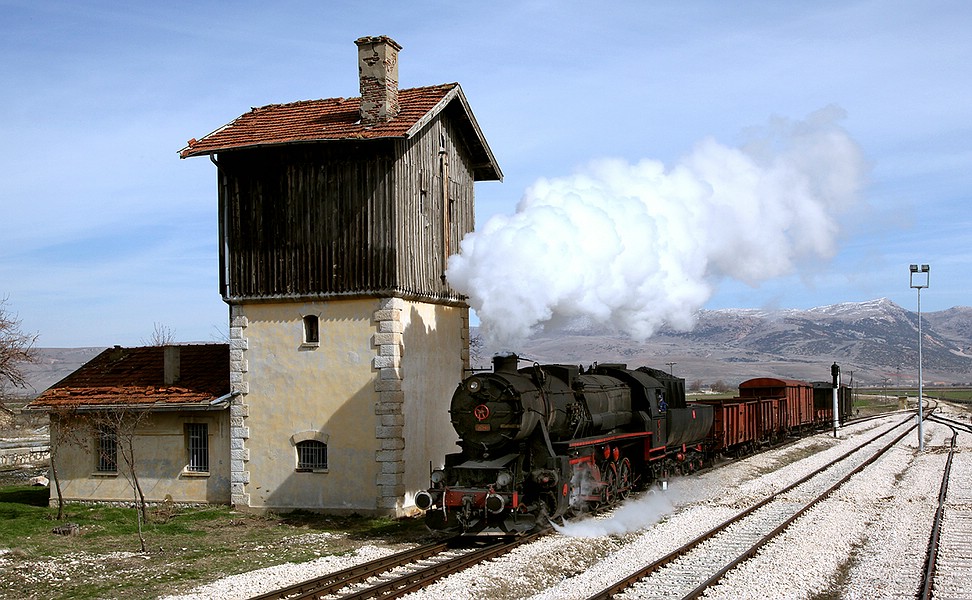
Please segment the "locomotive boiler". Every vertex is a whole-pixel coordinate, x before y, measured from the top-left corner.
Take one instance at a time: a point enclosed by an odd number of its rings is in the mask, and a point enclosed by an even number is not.
[[[514,533],[528,531],[547,521],[617,503],[637,487],[673,472],[685,472],[701,468],[705,456],[703,444],[713,425],[713,406],[685,403],[684,381],[660,370],[643,367],[632,370],[621,364],[599,364],[586,369],[572,365],[533,365],[520,369],[518,356],[496,356],[492,372],[475,374],[461,381],[452,398],[450,410],[452,423],[459,437],[460,451],[446,456],[443,468],[432,471],[430,488],[416,494],[415,504],[426,512],[426,523],[434,530],[471,533]]]

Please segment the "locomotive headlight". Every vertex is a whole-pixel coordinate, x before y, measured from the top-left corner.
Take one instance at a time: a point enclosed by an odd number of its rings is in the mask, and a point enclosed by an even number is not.
[[[442,470],[436,470],[431,473],[431,482],[434,484],[440,484],[445,478],[445,472]]]
[[[507,487],[512,481],[512,475],[506,471],[501,471],[497,477],[495,485],[499,489],[503,489]]]
[[[470,378],[466,383],[466,389],[471,393],[475,393],[481,389],[482,384],[480,380],[476,378]]]

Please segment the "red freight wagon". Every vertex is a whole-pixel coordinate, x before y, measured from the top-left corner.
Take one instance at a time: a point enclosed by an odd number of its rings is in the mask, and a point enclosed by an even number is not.
[[[758,443],[764,444],[769,443],[773,443],[783,436],[785,429],[784,419],[787,412],[785,398],[759,398],[757,401],[758,416],[757,421],[758,425],[757,438]]]
[[[781,399],[785,401],[785,414],[783,420],[783,427],[788,430],[797,430],[813,426],[814,422],[813,388],[808,382],[802,381],[763,377],[751,379],[740,384],[740,397],[750,399]]]
[[[757,402],[738,398],[731,399],[707,400],[699,400],[713,406],[714,412],[713,426],[710,436],[711,444],[714,451],[719,452],[730,451],[753,444],[756,440],[759,429]]]

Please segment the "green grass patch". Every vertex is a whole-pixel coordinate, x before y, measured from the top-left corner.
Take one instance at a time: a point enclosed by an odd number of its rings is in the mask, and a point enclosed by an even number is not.
[[[686,400],[690,402],[706,401],[731,399],[739,395],[737,390],[717,393],[686,393]]]
[[[133,508],[68,504],[62,521],[55,520],[56,508],[47,507],[48,489],[23,486],[0,486],[0,598],[88,599],[115,598],[153,598],[182,591],[230,575],[287,562],[302,562],[325,556],[346,554],[365,544],[423,543],[431,539],[421,520],[328,516],[306,512],[270,515],[243,514],[223,505],[194,508],[152,507],[143,529],[148,552],[140,552],[136,512]],[[51,530],[66,523],[78,524],[78,536],[55,535]]]
[[[32,486],[12,485],[14,486],[0,487],[0,503],[11,503],[42,507],[47,507],[49,502],[50,494],[49,488],[41,486]]]

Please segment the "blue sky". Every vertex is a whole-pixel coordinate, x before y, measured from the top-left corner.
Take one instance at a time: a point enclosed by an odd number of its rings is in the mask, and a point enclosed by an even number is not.
[[[0,0],[0,130],[4,142],[0,151],[0,295],[42,346],[136,345],[149,339],[157,322],[171,329],[179,341],[210,341],[225,333],[227,312],[217,290],[216,172],[206,158],[178,160],[177,150],[257,105],[315,98],[358,95],[355,38],[387,34],[401,44],[400,85],[406,87],[459,81],[506,177],[504,182],[477,185],[477,224],[513,211],[525,190],[538,179],[565,177],[592,160],[608,158],[676,163],[707,137],[729,147],[742,143],[747,129],[775,118],[799,119],[833,104],[847,113],[840,125],[860,147],[870,168],[860,205],[841,216],[840,246],[834,257],[756,286],[722,280],[705,308],[744,307],[800,308],[885,297],[913,310],[916,294],[908,286],[908,262],[932,264],[931,287],[922,294],[923,312],[970,304],[972,153],[972,6],[965,2],[610,2],[233,2],[25,2]]]

